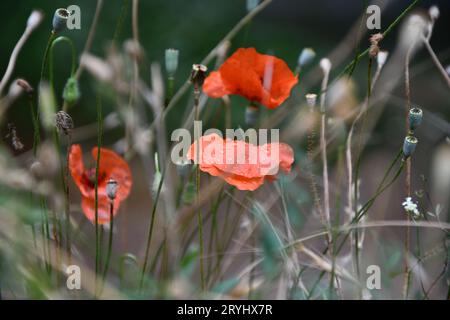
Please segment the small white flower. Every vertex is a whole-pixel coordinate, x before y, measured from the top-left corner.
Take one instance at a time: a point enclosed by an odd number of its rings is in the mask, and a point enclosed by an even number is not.
[[[412,215],[416,218],[420,216],[420,213],[418,209],[417,204],[413,202],[411,197],[407,197],[403,203],[402,204],[405,210],[409,213],[414,214]]]

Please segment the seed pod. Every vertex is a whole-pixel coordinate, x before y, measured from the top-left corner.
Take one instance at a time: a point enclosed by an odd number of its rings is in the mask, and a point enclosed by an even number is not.
[[[191,83],[192,83],[198,88],[202,86],[204,81],[206,77],[207,67],[201,64],[194,64],[192,68],[192,70],[190,78]]]
[[[53,30],[56,33],[60,32],[66,29],[67,25],[67,21],[70,15],[70,13],[67,9],[63,8],[60,8],[55,11],[52,22]]]
[[[68,135],[74,127],[73,121],[69,114],[64,111],[60,111],[56,113],[55,120],[57,129],[61,132],[61,131],[66,135]]]
[[[415,108],[411,108],[409,112],[409,127],[410,131],[414,131],[417,127],[419,127],[422,122],[423,118],[423,110],[417,107],[413,107]]]
[[[118,185],[117,181],[113,179],[109,179],[106,186],[106,191],[108,198],[112,201],[114,201],[116,197],[117,193]]]
[[[317,94],[309,93],[305,95],[306,100],[309,107],[310,107],[310,111],[314,111],[313,110],[317,103]]]
[[[169,77],[173,77],[176,72],[178,67],[179,51],[175,49],[165,49],[165,64],[166,70],[169,76]]]
[[[410,135],[406,137],[405,138],[403,148],[403,152],[405,159],[409,158],[414,152],[418,143],[418,139],[415,137]]]

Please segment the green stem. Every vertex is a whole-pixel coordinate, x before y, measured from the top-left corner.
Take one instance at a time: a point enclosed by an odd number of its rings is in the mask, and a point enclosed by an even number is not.
[[[147,267],[148,265],[148,261],[150,249],[153,233],[157,206],[164,180],[165,174],[165,170],[167,166],[165,166],[163,170],[156,194],[155,199],[153,205],[151,216],[151,220],[149,226],[146,248],[144,257],[144,261],[141,273],[139,288],[140,291],[142,291],[145,276]],[[155,166],[157,166],[157,163],[155,163]]]
[[[96,165],[94,190],[95,196],[95,233],[96,237],[95,272],[95,288],[96,286],[95,294],[97,294],[97,289],[99,268],[100,246],[99,232],[98,211],[98,189],[99,171],[101,150],[103,130],[102,107],[101,100],[99,96],[97,98],[97,114],[98,130],[97,153]]]
[[[108,242],[108,246],[106,259],[105,263],[104,272],[103,270],[102,284],[101,288],[99,292],[99,295],[101,295],[107,275],[109,268],[112,250],[113,237],[114,217],[113,213],[114,211],[114,205],[113,201],[111,201],[110,206],[110,226]]]
[[[70,76],[74,76],[76,69],[76,52],[74,44],[70,38],[64,36],[60,36],[53,41],[52,42],[50,46],[49,53],[49,80],[52,92],[54,93],[54,69],[53,56],[54,48],[57,43],[64,42],[68,43],[70,47],[71,51],[71,71]]]
[[[199,167],[200,161],[199,157],[200,153],[200,141],[197,141],[196,156],[197,163],[196,166],[196,193],[197,191],[196,201],[198,220],[199,244],[200,249],[199,256],[200,271],[201,287],[202,291],[206,289],[205,283],[205,279],[203,257],[204,253],[203,232],[203,219],[199,201],[200,193],[200,171]],[[194,120],[198,122],[199,116],[199,104],[200,92],[199,88],[195,85],[194,92]]]

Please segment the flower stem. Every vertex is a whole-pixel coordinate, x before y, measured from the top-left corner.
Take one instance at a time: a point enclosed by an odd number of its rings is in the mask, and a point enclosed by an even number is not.
[[[144,280],[145,275],[148,264],[149,253],[150,251],[150,247],[152,239],[155,220],[156,212],[157,207],[164,180],[165,174],[165,170],[167,166],[164,167],[164,168],[161,176],[153,205],[150,224],[149,225],[146,248],[144,257],[144,261],[141,273],[139,288],[139,291],[142,291]],[[157,166],[157,163],[155,163],[155,166]]]
[[[198,220],[199,244],[200,250],[199,255],[200,273],[201,287],[202,291],[206,289],[205,282],[204,268],[203,257],[204,253],[203,234],[203,220],[202,213],[200,207],[199,197],[200,191],[200,171],[199,167],[200,163],[200,140],[197,141],[196,156],[196,194],[196,201]],[[194,87],[194,120],[198,122],[199,116],[199,110],[200,90],[196,84]]]
[[[102,283],[99,293],[99,295],[101,295],[107,275],[109,268],[111,256],[113,239],[114,215],[113,217],[114,207],[114,203],[115,202],[111,201],[110,206],[110,226],[108,242],[108,246],[104,270],[103,272]]]
[[[96,165],[95,176],[95,184],[94,188],[95,196],[95,234],[96,238],[95,268],[95,295],[97,295],[97,289],[99,268],[100,248],[99,230],[98,213],[98,185],[99,173],[100,157],[101,153],[100,150],[102,143],[103,126],[102,121],[103,121],[102,116],[102,106],[100,97],[98,95],[97,100],[97,114],[98,130],[97,153]]]

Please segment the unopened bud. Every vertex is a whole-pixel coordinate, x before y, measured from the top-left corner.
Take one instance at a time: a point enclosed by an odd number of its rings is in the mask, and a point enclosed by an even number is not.
[[[379,51],[378,55],[377,56],[377,63],[379,68],[382,68],[386,62],[389,55],[388,51]]]
[[[305,66],[312,62],[314,59],[316,55],[315,51],[311,48],[304,48],[300,54],[298,60],[298,65],[301,67]]]
[[[438,7],[439,6],[434,5],[429,8],[429,14],[432,20],[436,20],[438,19],[440,15],[440,11]]]
[[[33,10],[29,17],[27,21],[27,28],[33,29],[37,27],[41,22],[43,18],[43,14],[42,11],[38,10]]]
[[[79,99],[81,95],[79,88],[78,81],[75,77],[69,77],[67,81],[64,88],[63,93],[63,99],[71,106],[76,103]]]

